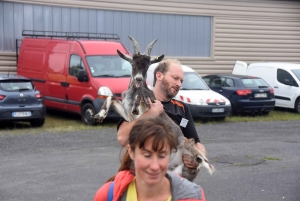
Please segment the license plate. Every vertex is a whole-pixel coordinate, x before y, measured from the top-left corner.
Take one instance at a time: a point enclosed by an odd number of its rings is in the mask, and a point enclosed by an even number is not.
[[[224,108],[213,108],[212,111],[212,113],[219,113],[224,112]]]
[[[257,98],[266,98],[267,96],[267,94],[265,93],[258,93],[254,94],[254,97]]]
[[[31,112],[12,112],[12,116],[15,117],[26,117],[31,116]]]

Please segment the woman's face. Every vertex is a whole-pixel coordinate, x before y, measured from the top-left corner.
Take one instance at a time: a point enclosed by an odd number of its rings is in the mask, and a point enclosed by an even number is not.
[[[152,146],[153,138],[149,138],[146,142],[144,147],[145,148],[141,149],[137,146],[134,153],[130,148],[128,149],[130,156],[134,161],[136,178],[137,181],[140,182],[144,183],[148,185],[153,185],[163,181],[163,177],[164,178],[167,171],[170,157],[170,146],[166,143],[162,150],[156,152],[152,150]]]

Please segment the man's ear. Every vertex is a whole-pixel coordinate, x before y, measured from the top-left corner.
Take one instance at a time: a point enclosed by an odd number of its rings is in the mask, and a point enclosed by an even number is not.
[[[163,74],[160,72],[156,72],[156,80],[162,80],[162,78]]]
[[[127,146],[127,150],[131,159],[134,160],[134,154],[130,146],[129,147],[129,143]]]

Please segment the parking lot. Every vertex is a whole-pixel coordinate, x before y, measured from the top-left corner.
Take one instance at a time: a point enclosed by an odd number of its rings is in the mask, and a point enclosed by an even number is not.
[[[0,201],[6,201],[51,201],[55,200],[76,201],[93,200],[94,193],[108,178],[116,173],[119,165],[119,157],[121,149],[116,139],[116,128],[105,128],[99,127],[99,130],[90,130],[56,134],[50,133],[27,134],[22,135],[18,134],[5,135],[0,137],[0,175],[1,180],[0,187]],[[255,200],[266,201],[275,200],[296,201],[300,200],[300,155],[300,140],[299,121],[280,121],[274,122],[228,123],[207,124],[196,127],[200,137],[208,152],[208,157],[217,170],[211,177],[206,170],[202,170],[195,182],[201,185],[205,192],[207,200],[214,201],[251,201]]]

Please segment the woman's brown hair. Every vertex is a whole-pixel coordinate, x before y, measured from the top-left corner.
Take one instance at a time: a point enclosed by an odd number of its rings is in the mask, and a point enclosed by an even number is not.
[[[128,143],[133,153],[138,145],[140,149],[143,149],[147,140],[153,137],[152,149],[155,151],[160,151],[168,144],[171,150],[177,149],[177,140],[174,135],[170,126],[167,121],[166,121],[160,117],[154,117],[156,118],[150,117],[152,118],[143,118],[136,121],[130,132],[129,136]],[[121,161],[121,165],[119,171],[127,170],[134,171],[133,161],[130,157],[127,150]],[[115,176],[114,176],[107,181],[114,181]]]

